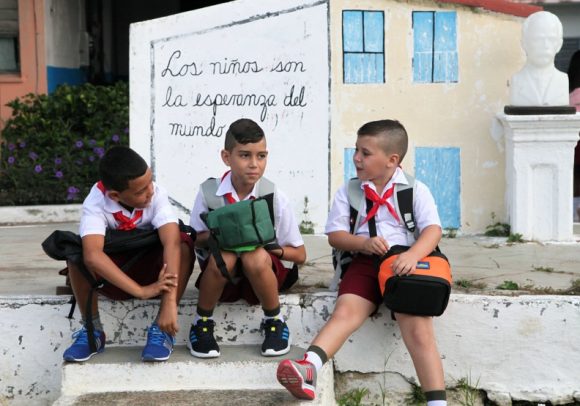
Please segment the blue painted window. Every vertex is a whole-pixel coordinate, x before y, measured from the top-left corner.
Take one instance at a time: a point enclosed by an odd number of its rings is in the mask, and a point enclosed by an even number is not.
[[[345,10],[342,15],[343,41],[343,77],[344,83],[384,83],[384,13],[380,11]]]
[[[351,178],[356,177],[356,170],[354,165],[353,158],[355,152],[355,148],[344,148],[344,183],[347,183]]]
[[[415,174],[416,178],[426,184],[429,188],[434,197],[443,228],[460,228],[460,220],[461,216],[460,209],[460,152],[459,148],[453,147],[417,147],[415,150]]]
[[[458,77],[457,26],[456,21],[456,12],[444,12],[418,11],[412,13],[413,25],[414,51],[413,60],[413,81],[417,83],[427,83],[458,82]]]

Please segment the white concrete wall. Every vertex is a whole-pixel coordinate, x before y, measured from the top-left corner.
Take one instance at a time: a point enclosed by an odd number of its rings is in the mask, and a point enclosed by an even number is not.
[[[580,298],[573,296],[523,296],[517,297],[466,295],[454,294],[451,298],[449,306],[443,317],[435,319],[438,342],[445,370],[447,387],[453,387],[458,379],[469,378],[471,383],[505,404],[510,398],[558,404],[580,400],[579,378],[580,374]],[[62,353],[69,344],[72,331],[78,328],[78,321],[66,319],[69,308],[66,297],[0,297],[0,346],[2,353],[0,368],[0,404],[23,405],[49,405],[59,396]],[[335,357],[335,368],[338,373],[354,372],[363,385],[365,376],[376,377],[385,374],[389,380],[388,391],[391,396],[403,396],[413,380],[417,382],[410,358],[401,339],[399,329],[384,310],[356,332]],[[101,316],[105,326],[109,345],[144,345],[146,327],[155,317],[158,301],[135,301],[119,302],[101,301]],[[318,294],[281,296],[281,303],[296,345],[306,347],[332,312],[335,295],[323,292]],[[216,335],[226,344],[260,344],[262,339],[258,332],[261,311],[259,307],[236,303],[217,306],[215,317],[217,322]],[[177,338],[178,344],[185,344],[194,308],[195,300],[183,300],[179,310],[181,330]],[[377,384],[370,386],[373,396],[379,396]]]
[[[309,215],[321,231],[328,211],[329,74],[328,18],[326,1],[304,0],[258,2],[242,0],[234,2],[131,25],[130,82],[130,111],[131,145],[151,163],[156,180],[167,188],[171,196],[185,211],[191,209],[199,184],[209,176],[219,177],[227,170],[220,157],[224,144],[225,133],[231,122],[242,117],[252,118],[265,130],[269,151],[269,158],[265,176],[271,178],[291,199],[298,221],[303,220],[304,197],[309,199]]]

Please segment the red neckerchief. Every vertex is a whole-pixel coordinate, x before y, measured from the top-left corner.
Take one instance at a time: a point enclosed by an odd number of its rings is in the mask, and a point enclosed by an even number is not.
[[[223,195],[223,196],[229,204],[237,203],[238,201],[234,198],[232,193],[230,192],[228,192]],[[232,170],[227,170],[222,177],[220,183],[231,171]],[[250,199],[255,199],[255,197],[251,196],[250,195]]]
[[[143,214],[143,210],[136,210],[132,218],[126,216],[120,211],[113,213],[113,218],[117,221],[118,225],[117,226],[117,230],[127,231],[135,229],[137,221],[141,218]],[[102,181],[98,181],[96,187],[105,195],[106,193],[106,189]]]
[[[374,203],[372,207],[365,218],[361,223],[361,225],[365,223],[375,216],[378,210],[381,205],[385,205],[389,211],[398,222],[399,219],[395,209],[387,200],[388,198],[392,196],[394,192],[395,185],[394,183],[381,197],[368,185],[364,185],[364,189],[365,197]]]

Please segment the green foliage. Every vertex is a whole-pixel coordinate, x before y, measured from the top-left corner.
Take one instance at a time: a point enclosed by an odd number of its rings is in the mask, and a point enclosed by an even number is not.
[[[497,289],[504,290],[517,290],[520,288],[519,287],[517,283],[510,280],[506,280],[501,284],[496,287]]]
[[[304,199],[304,206],[302,212],[304,216],[302,221],[300,222],[299,227],[301,234],[314,234],[314,224],[313,222],[309,220],[309,210],[308,206],[309,200],[307,196],[305,196]]]
[[[411,383],[412,388],[406,399],[406,404],[409,405],[425,405],[427,401],[425,395],[420,386]]]
[[[111,86],[95,86],[88,84],[77,86],[61,85],[50,95],[29,94],[6,104],[13,109],[12,117],[8,120],[1,134],[2,143],[0,147],[0,206],[74,203],[81,202],[94,182],[98,180],[98,160],[111,145],[128,145],[128,111],[129,107],[128,84],[121,82]]]
[[[479,282],[473,281],[466,279],[459,279],[454,281],[454,285],[460,288],[468,290],[468,291],[472,289],[485,289],[487,285],[483,282]]]
[[[533,266],[532,272],[541,272],[550,273],[554,273],[555,271],[553,267]]]
[[[456,228],[445,228],[443,231],[443,237],[451,239],[456,238],[457,236],[458,229]]]
[[[370,391],[366,388],[357,388],[359,389],[354,389],[346,393],[337,400],[339,406],[358,406],[362,404],[362,400]]]
[[[506,237],[510,235],[510,224],[502,223],[496,220],[496,216],[494,212],[492,212],[491,215],[492,220],[492,224],[486,227],[485,236],[499,236]]]
[[[523,235],[519,233],[512,234],[510,233],[507,240],[508,243],[522,243],[526,241],[523,239]]]
[[[480,395],[478,387],[479,379],[473,385],[471,381],[471,375],[466,378],[462,378],[458,380],[456,388],[460,395],[459,403],[463,406],[474,406],[479,399]]]

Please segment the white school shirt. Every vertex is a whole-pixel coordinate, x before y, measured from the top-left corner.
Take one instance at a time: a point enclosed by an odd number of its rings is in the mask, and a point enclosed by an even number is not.
[[[292,208],[286,195],[277,188],[274,194],[274,205],[275,211],[274,215],[276,230],[276,241],[281,246],[287,246],[298,247],[305,244],[300,233]],[[197,195],[191,212],[190,221],[190,225],[198,232],[209,231],[206,225],[200,218],[200,213],[207,213],[209,209],[206,203],[200,188]],[[231,173],[228,173],[222,180],[216,192],[216,196],[222,197],[229,192],[235,200],[239,202],[239,198],[231,182]],[[259,180],[254,186],[252,191],[244,200],[259,197],[257,196]]]
[[[99,181],[91,189],[91,190],[83,202],[79,233],[81,237],[91,234],[105,235],[106,229],[117,229],[118,223],[112,214],[121,211],[123,215],[130,218],[134,216],[137,210],[143,210],[143,216],[135,222],[138,229],[158,229],[162,226],[169,223],[178,223],[178,219],[169,201],[167,191],[154,183],[154,192],[151,203],[144,209],[135,209],[132,213],[115,201],[109,198],[99,187]]]
[[[441,226],[439,217],[434,199],[427,186],[416,179],[416,187],[413,200],[413,210],[416,226],[420,232],[429,225],[436,225]],[[407,238],[407,230],[405,225],[395,219],[385,205],[381,205],[375,216],[377,235],[384,237],[390,246],[399,245],[408,245]],[[325,234],[338,231],[345,231],[350,233],[350,207],[347,196],[348,185],[344,184],[336,193],[325,227]],[[364,196],[364,186],[367,185],[381,196],[395,183],[408,184],[402,170],[398,167],[383,191],[377,191],[373,183],[368,181],[362,182],[361,187]],[[354,235],[370,236],[367,222],[354,231]],[[387,200],[395,208],[394,195]],[[365,219],[366,214],[361,218]]]

